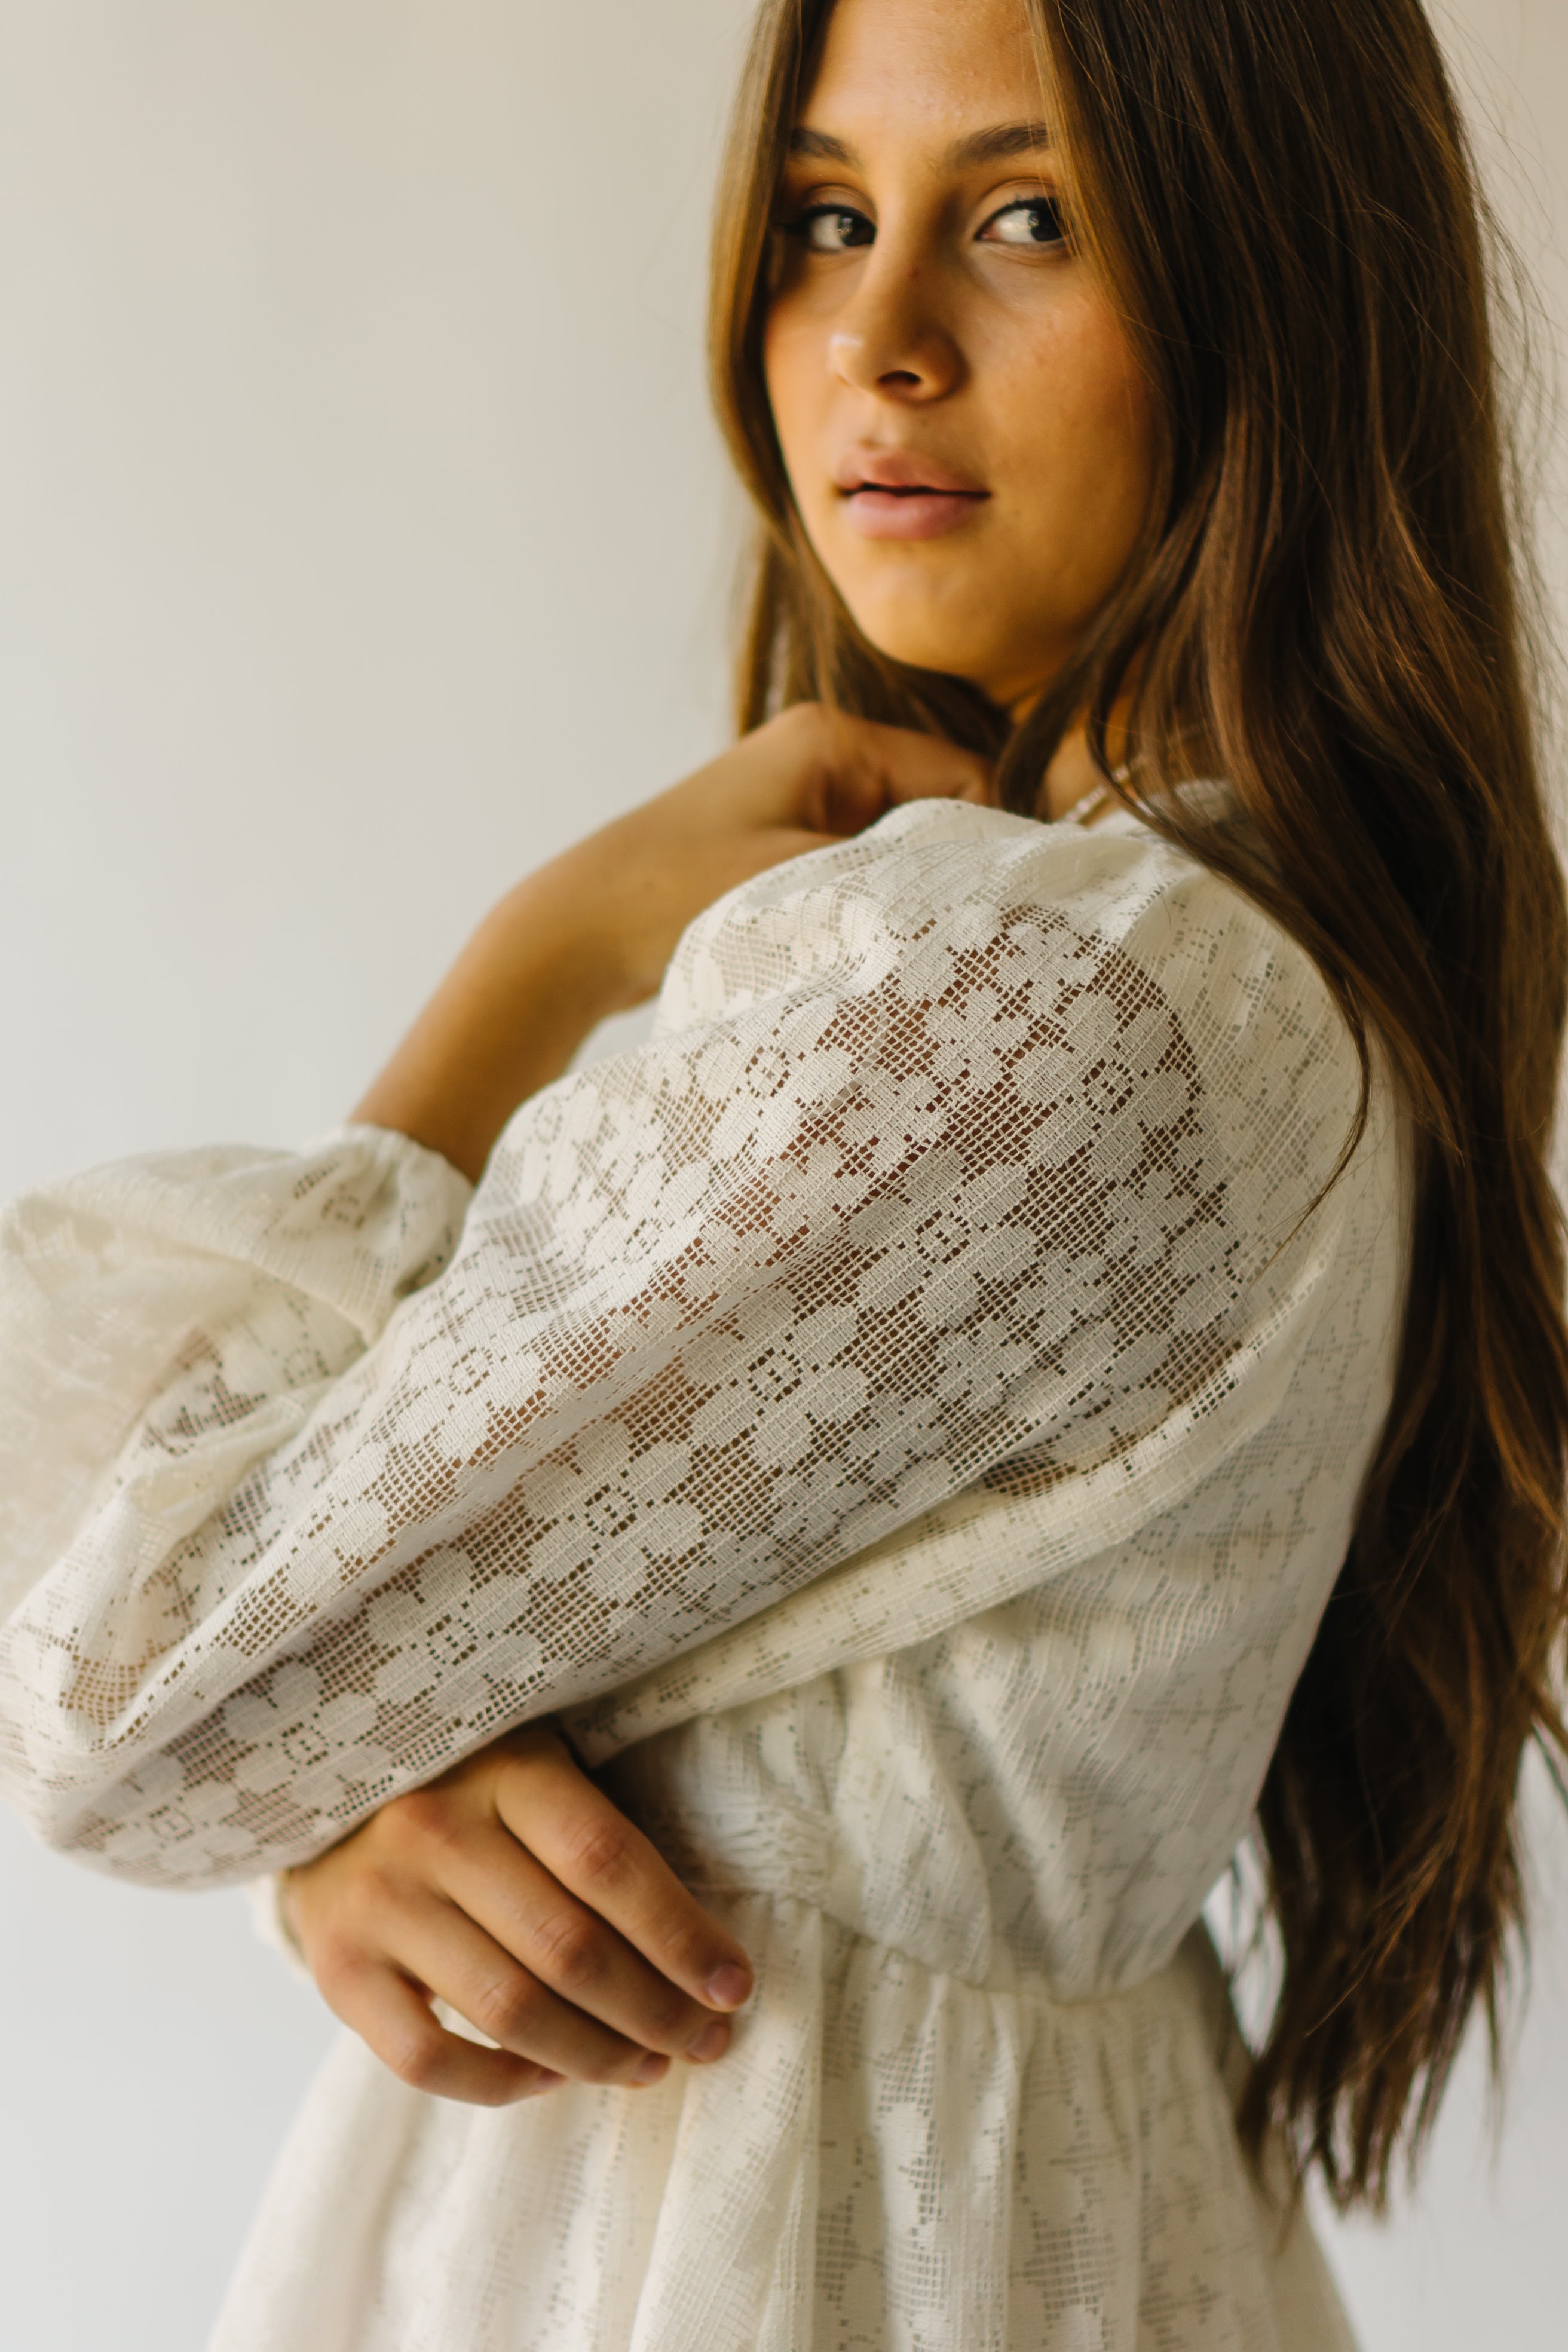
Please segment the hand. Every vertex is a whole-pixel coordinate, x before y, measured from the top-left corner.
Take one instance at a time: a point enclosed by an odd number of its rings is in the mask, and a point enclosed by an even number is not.
[[[763,725],[694,774],[565,852],[524,887],[545,887],[598,975],[598,993],[605,1012],[631,1007],[656,992],[679,937],[694,918],[735,886],[790,858],[857,835],[900,803],[931,796],[984,801],[991,771],[981,758],[920,733],[851,718],[817,704],[801,704]]]
[[[287,1874],[284,1903],[289,1923],[327,2003],[400,2079],[419,2090],[479,2105],[502,2105],[555,2087],[564,2077],[638,2086],[661,2079],[674,2056],[703,2063],[721,2055],[731,2039],[728,2015],[750,1995],[752,1975],[744,1951],[684,1888],[647,1840],[576,1766],[560,1738],[540,1728],[508,1736],[427,1786],[391,1801],[333,1850]],[[431,2012],[437,1997],[500,2046],[490,2051],[445,2029]]]
[[[654,993],[687,924],[730,888],[786,859],[856,835],[899,803],[930,796],[986,801],[990,771],[979,757],[916,733],[800,704],[770,721],[689,778],[580,843],[521,883],[488,917],[402,1046],[357,1108],[354,1118],[401,1131],[437,1150],[476,1181],[500,1131],[521,1100],[561,1074],[598,1021]]]

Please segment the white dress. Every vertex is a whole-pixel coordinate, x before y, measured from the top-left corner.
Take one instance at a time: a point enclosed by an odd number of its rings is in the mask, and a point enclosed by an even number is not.
[[[299,1155],[215,1149],[100,1170],[16,1203],[0,1253],[0,1774],[38,1834],[90,1864],[153,1885],[223,1885],[299,1860],[508,1725],[550,1712],[745,1942],[759,1986],[726,2059],[637,2093],[578,2085],[498,2112],[408,2092],[345,2036],[288,2142],[214,2339],[216,2352],[1310,2352],[1350,2341],[1304,2224],[1287,2232],[1247,2181],[1219,2067],[1226,2011],[1194,1923],[1248,1822],[1287,1702],[1338,1570],[1390,1392],[1406,1264],[1402,1156],[1383,1080],[1362,1143],[1327,1192],[1358,1098],[1352,1045],[1310,961],[1247,901],[1122,814],[1089,831],[926,802],[731,893],[685,937],[648,1045],[558,1083],[516,1115],[478,1192],[411,1142],[362,1127]]]

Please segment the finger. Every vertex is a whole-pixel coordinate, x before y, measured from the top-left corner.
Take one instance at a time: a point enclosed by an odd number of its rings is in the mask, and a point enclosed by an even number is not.
[[[936,796],[987,801],[991,796],[991,765],[978,755],[924,733],[866,720],[814,701],[791,705],[674,791],[683,806],[683,821],[695,824],[694,844],[732,830],[739,815],[746,827],[767,831],[801,826],[839,841],[862,830],[903,800]]]
[[[994,764],[978,754],[924,733],[868,720],[840,719],[847,772],[845,779],[862,795],[876,793],[884,808],[931,796],[985,802],[991,795]]]
[[[647,2084],[668,2070],[668,2054],[652,2053],[612,2030],[543,1983],[467,1915],[449,1901],[426,1899],[409,1906],[387,1924],[386,1958],[511,2055],[569,2078],[602,2084]]]
[[[390,1965],[377,1962],[358,1964],[321,1987],[331,2007],[401,2082],[423,2093],[478,2105],[500,2106],[558,2087],[563,2075],[503,2050],[488,2050],[444,2028],[432,2013],[428,1996]]]
[[[504,1826],[468,1826],[459,1844],[443,1857],[440,1884],[447,1897],[533,1979],[637,2049],[707,2060],[721,2054],[728,2041],[728,2027],[640,1955],[606,1919],[570,1893]],[[539,1825],[530,1804],[529,1834],[536,1840]],[[553,2064],[560,2062],[541,2047],[531,2053]],[[600,1806],[605,1802],[590,1783],[584,1782]]]
[[[510,1756],[496,1784],[496,1804],[502,1820],[566,1890],[615,1928],[661,1976],[711,2011],[733,2011],[750,1996],[752,1970],[742,1945],[693,1897],[649,1841],[577,1767],[561,1742],[549,1737]]]

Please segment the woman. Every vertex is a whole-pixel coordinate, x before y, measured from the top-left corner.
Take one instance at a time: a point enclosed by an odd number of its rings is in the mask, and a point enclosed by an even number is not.
[[[1494,2005],[1521,1904],[1512,1805],[1524,1741],[1552,1732],[1568,1385],[1558,1221],[1543,1165],[1563,1015],[1564,911],[1531,756],[1474,195],[1452,101],[1416,1],[772,0],[760,17],[719,213],[714,345],[721,410],[764,527],[736,748],[504,899],[342,1133],[300,1156],[216,1150],[105,1171],[17,1205],[5,1228],[5,1777],[19,1804],[59,1846],[151,1884],[214,1884],[284,1870],[287,1926],[349,2024],[282,2162],[216,2339],[246,2347],[1323,2347],[1346,2341],[1320,2261],[1269,2186],[1314,2164],[1340,2201],[1373,2203],[1432,2117],[1465,2019]],[[1282,1970],[1268,2040],[1240,2083],[1198,1911],[1256,1813]],[[555,1085],[586,1032],[663,980],[653,1043]]]

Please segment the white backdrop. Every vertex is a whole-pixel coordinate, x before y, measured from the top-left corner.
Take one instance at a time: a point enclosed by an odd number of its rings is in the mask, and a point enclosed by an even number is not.
[[[733,510],[700,395],[701,241],[717,127],[738,54],[743,0],[603,0],[584,10],[507,0],[0,0],[0,1195],[70,1165],[197,1139],[300,1139],[339,1118],[480,910],[521,868],[704,757],[722,738]],[[252,1940],[237,1897],[158,1897],[97,1880],[37,1851],[0,1816],[0,2352],[197,2352],[251,2203],[331,2021]],[[1534,1990],[1495,2159],[1470,2053],[1421,2195],[1387,2232],[1334,2229],[1331,2244],[1370,2352],[1562,2341],[1560,2210],[1568,2178],[1568,1837],[1540,1803],[1543,1899]],[[1568,319],[1558,215],[1568,113],[1568,26],[1560,0],[1461,0],[1455,54],[1486,118],[1500,194],[1558,319]],[[1553,522],[1552,570],[1568,580],[1568,542]]]

